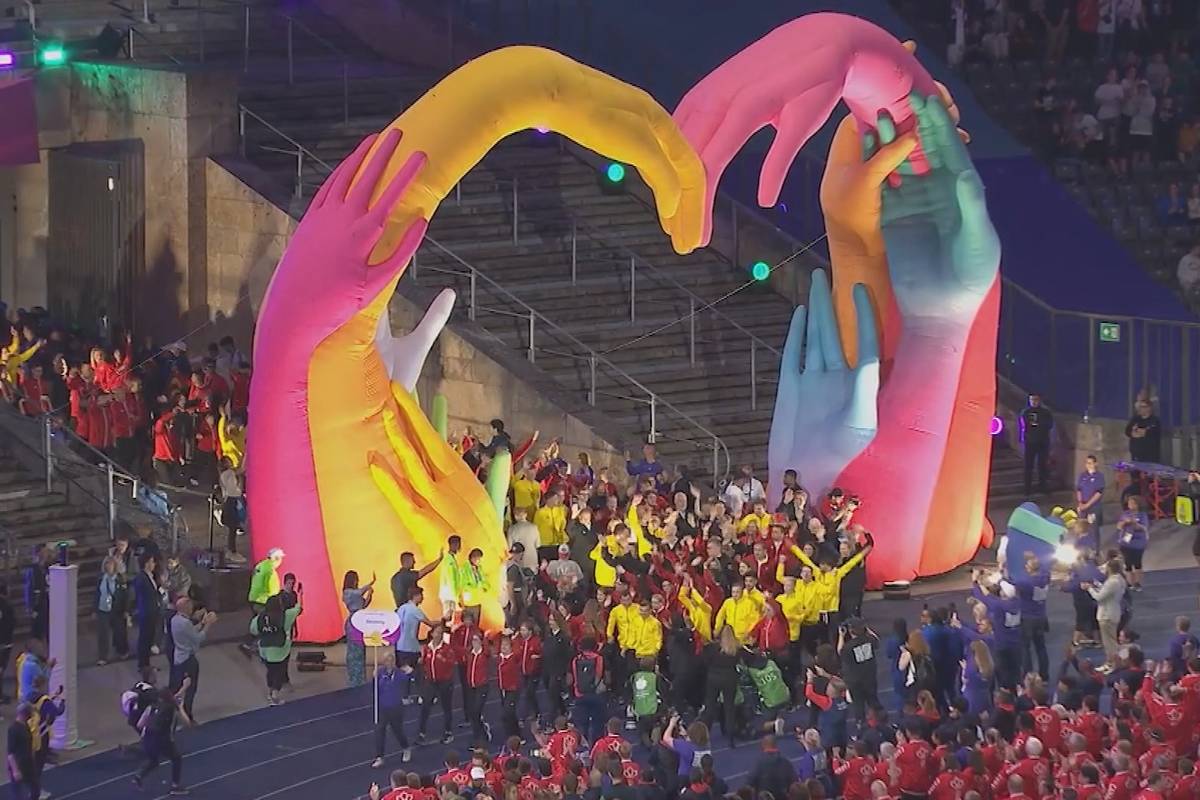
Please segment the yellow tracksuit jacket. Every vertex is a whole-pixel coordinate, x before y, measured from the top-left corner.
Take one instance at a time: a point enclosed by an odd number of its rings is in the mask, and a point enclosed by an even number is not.
[[[812,569],[814,577],[813,583],[818,586],[818,611],[825,613],[838,611],[840,603],[840,584],[843,578],[866,557],[867,549],[861,550],[840,566],[829,570],[821,570],[800,548],[793,546],[792,551],[803,563]]]
[[[657,658],[663,644],[663,635],[661,623],[653,616],[643,616],[638,609],[634,609],[634,613],[630,615],[633,619],[633,626],[635,630],[633,647],[632,647],[636,658]]]
[[[713,616],[711,606],[697,590],[693,588],[689,590],[681,586],[678,597],[680,602],[703,642],[707,643],[712,641],[713,630],[712,626]]]
[[[739,641],[744,643],[749,641],[751,631],[761,618],[764,599],[760,592],[745,592],[736,600],[731,597],[725,600],[718,612],[713,628],[714,637],[726,624],[731,627],[735,636]]]
[[[640,629],[640,612],[637,606],[619,604],[610,610],[607,627],[607,638],[611,641],[616,641],[621,651],[634,649],[637,642]]]

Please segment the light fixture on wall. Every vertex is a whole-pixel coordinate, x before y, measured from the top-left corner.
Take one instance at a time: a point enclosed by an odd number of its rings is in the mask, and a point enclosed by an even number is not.
[[[14,53],[10,51],[0,51],[0,69],[13,69],[16,65],[16,57]]]

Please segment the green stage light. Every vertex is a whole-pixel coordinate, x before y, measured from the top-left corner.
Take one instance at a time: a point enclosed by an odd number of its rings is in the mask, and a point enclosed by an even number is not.
[[[771,270],[770,266],[765,261],[758,261],[751,266],[751,274],[754,280],[759,281],[764,281],[770,276]]]
[[[44,66],[55,66],[64,64],[68,58],[65,50],[62,45],[54,44],[42,46],[39,52],[39,57],[40,63]]]
[[[614,184],[622,182],[625,178],[626,170],[623,164],[616,162],[612,162],[607,167],[605,173],[608,180]]]

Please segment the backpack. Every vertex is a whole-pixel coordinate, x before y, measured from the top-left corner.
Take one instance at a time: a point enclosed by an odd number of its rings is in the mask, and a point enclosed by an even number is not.
[[[602,690],[597,673],[597,661],[599,657],[594,654],[584,654],[577,657],[573,664],[573,678],[577,693],[582,695],[595,693]]]
[[[122,711],[127,720],[131,725],[135,725],[140,719],[146,708],[150,706],[155,700],[157,693],[153,686],[145,682],[139,682],[121,695],[120,702]]]
[[[790,693],[779,668],[773,660],[768,660],[764,666],[758,669],[749,666],[748,671],[762,705],[766,709],[774,709],[786,703],[790,697]]]
[[[932,689],[936,684],[936,676],[932,658],[925,655],[913,655],[910,669],[913,680],[911,684],[918,689]]]
[[[261,647],[283,647],[287,640],[287,635],[282,625],[277,624],[269,615],[264,612],[258,618],[258,642]]]
[[[656,674],[649,671],[639,671],[633,675],[632,681],[633,691],[633,707],[634,715],[639,718],[651,716],[657,713],[659,705]]]

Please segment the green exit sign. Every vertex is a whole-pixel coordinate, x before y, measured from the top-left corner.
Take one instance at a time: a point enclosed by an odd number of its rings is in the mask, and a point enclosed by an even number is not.
[[[1099,322],[1099,340],[1102,342],[1120,342],[1121,338],[1121,331],[1119,323],[1111,322]]]

